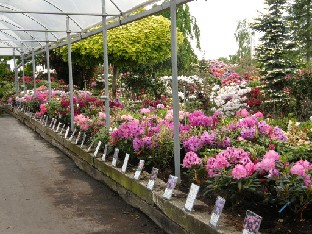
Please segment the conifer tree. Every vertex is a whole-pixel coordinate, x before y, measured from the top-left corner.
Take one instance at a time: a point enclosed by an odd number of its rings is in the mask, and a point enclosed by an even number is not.
[[[286,0],[266,0],[265,2],[267,6],[267,12],[261,14],[259,18],[255,19],[255,23],[251,24],[254,30],[264,33],[260,39],[260,44],[256,49],[256,59],[260,69],[260,73],[267,83],[266,88],[271,99],[275,99],[280,98],[281,93],[285,85],[285,77],[290,74],[294,65],[288,52],[293,49],[293,46],[290,42],[289,31],[285,20],[286,4]]]

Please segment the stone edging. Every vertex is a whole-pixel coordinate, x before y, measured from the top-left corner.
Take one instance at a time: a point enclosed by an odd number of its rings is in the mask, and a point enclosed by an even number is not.
[[[109,187],[120,195],[126,202],[134,207],[139,209],[148,216],[167,233],[185,233],[230,234],[240,233],[232,227],[226,224],[226,216],[222,214],[218,230],[208,225],[212,208],[197,200],[195,202],[195,211],[191,212],[187,212],[183,209],[186,198],[186,194],[178,191],[174,191],[174,195],[171,200],[167,200],[162,197],[163,192],[165,188],[165,183],[158,178],[153,191],[148,190],[146,187],[148,176],[143,176],[139,181],[133,179],[133,172],[122,173],[120,168],[115,168],[111,166],[111,162],[104,162],[100,159],[95,157],[84,149],[66,139],[58,133],[43,125],[38,121],[26,114],[18,111],[9,106],[4,106],[4,110],[36,132],[47,141],[59,149],[74,161],[77,166],[95,179],[104,183]],[[196,205],[205,208],[196,211]]]

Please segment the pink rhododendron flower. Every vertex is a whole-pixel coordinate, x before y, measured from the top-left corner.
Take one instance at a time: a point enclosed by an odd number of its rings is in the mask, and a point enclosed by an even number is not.
[[[305,170],[305,169],[302,165],[296,164],[290,169],[290,173],[293,174],[300,175],[298,176],[304,177],[306,173]]]
[[[238,164],[233,168],[232,172],[232,176],[233,178],[239,180],[237,179],[241,179],[244,178],[248,176],[248,173],[246,169],[243,165]]]
[[[240,113],[242,117],[246,117],[250,114],[249,113],[246,109],[242,109],[240,112]]]
[[[146,108],[142,108],[140,111],[141,114],[146,114],[150,113],[150,109]]]
[[[99,112],[99,117],[103,120],[107,119],[106,118],[106,114],[103,112]]]
[[[157,104],[157,109],[164,109],[166,107],[162,104]]]
[[[6,101],[10,104],[14,101],[12,100],[14,99],[10,98]]]
[[[261,112],[257,112],[253,115],[256,117],[262,119],[263,117],[263,113]]]
[[[202,161],[201,158],[199,158],[197,154],[193,152],[187,152],[183,160],[183,167],[186,168],[190,168],[195,165],[202,165]]]

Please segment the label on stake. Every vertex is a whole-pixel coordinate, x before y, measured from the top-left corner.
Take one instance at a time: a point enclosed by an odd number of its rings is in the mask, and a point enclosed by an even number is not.
[[[194,184],[195,183],[192,183],[190,189],[190,190],[187,197],[185,205],[185,209],[191,212],[193,208],[195,200],[197,196],[199,190],[199,186]]]
[[[124,160],[123,165],[121,169],[122,172],[125,173],[127,168],[128,160],[129,162],[129,156],[130,156],[127,152]]]
[[[108,149],[108,144],[105,144],[104,153],[103,151],[102,160],[103,161],[107,160],[106,159],[106,157]]]
[[[138,180],[141,173],[143,169],[145,161],[144,160],[140,160],[138,166],[138,167],[134,175],[134,179]]]
[[[246,213],[246,215],[244,221],[244,225],[243,234],[257,234],[259,230],[261,224],[262,218],[262,217],[258,215],[251,211],[247,210]]]
[[[83,136],[82,141],[80,147],[82,148],[86,139],[86,133],[84,133]]]
[[[209,223],[214,227],[216,228],[218,224],[219,219],[221,215],[225,202],[225,199],[219,196],[218,196],[216,200],[215,205],[212,212]]]
[[[163,197],[169,200],[171,199],[173,191],[176,185],[178,178],[178,177],[171,175],[170,174],[168,180],[165,191],[163,195]]]
[[[157,178],[158,173],[158,169],[153,167],[152,170],[147,186],[148,189],[151,190],[153,189],[155,182],[155,181]]]
[[[65,134],[64,138],[65,136],[65,139],[67,139],[69,132],[70,127],[68,126],[66,130]]]
[[[99,141],[95,151],[94,153],[94,157],[96,157],[100,148],[100,147],[102,143],[103,142]]]
[[[118,148],[115,148],[115,152],[114,153],[112,162],[112,166],[116,167],[118,158],[119,150]]]
[[[80,130],[76,139],[75,144],[78,144],[79,141],[81,136],[81,133]]]

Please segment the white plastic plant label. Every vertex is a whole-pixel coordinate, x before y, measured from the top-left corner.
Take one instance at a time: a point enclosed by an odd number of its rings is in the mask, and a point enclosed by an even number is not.
[[[81,136],[81,133],[80,130],[76,139],[75,144],[78,144],[79,141]]]
[[[129,162],[129,156],[131,156],[127,153],[126,155],[121,169],[122,173],[125,173],[127,168],[128,160]]]
[[[45,126],[49,125],[48,124],[49,116],[48,118],[48,116],[46,117]]]
[[[55,130],[56,125],[57,121],[57,119],[55,119],[52,127],[52,130]]]
[[[83,136],[82,141],[80,147],[82,148],[86,139],[86,133],[84,133]]]
[[[94,157],[96,157],[101,146],[102,142],[100,141],[99,141],[94,153]]]
[[[199,191],[199,186],[194,184],[195,183],[192,183],[190,189],[190,190],[187,197],[185,205],[185,209],[189,211],[192,211],[194,204],[196,198]]]
[[[215,205],[212,212],[210,219],[210,222],[209,222],[213,227],[217,227],[218,223],[220,217],[225,203],[225,199],[219,196],[218,196],[216,200]]]
[[[103,161],[107,160],[106,159],[106,157],[108,149],[108,144],[105,144],[104,153],[103,151],[102,160]]]
[[[144,160],[140,160],[136,171],[134,175],[134,179],[138,180],[141,173],[143,169],[145,161]]]
[[[114,153],[112,162],[112,166],[116,167],[118,158],[119,150],[118,148],[115,148],[115,152]]]
[[[147,186],[148,189],[151,190],[153,189],[155,182],[155,181],[157,178],[158,173],[158,169],[153,167],[151,173]]]
[[[258,215],[251,211],[247,210],[246,213],[246,215],[244,221],[244,225],[243,234],[257,234],[259,230],[261,224],[262,218],[262,217]]]
[[[62,135],[64,130],[66,126],[66,124],[63,124],[62,129],[61,127],[60,135]]]
[[[178,177],[171,175],[170,174],[168,180],[165,191],[163,195],[163,197],[169,200],[171,199],[173,191],[176,185],[178,178]]]
[[[69,133],[70,127],[68,126],[66,130],[65,134],[64,138],[65,136],[65,140],[67,138]]]
[[[58,132],[61,125],[61,122],[59,122],[56,129],[56,132]]]
[[[91,152],[90,151],[93,146],[94,142],[93,141],[87,150],[87,152]]]
[[[54,122],[54,118],[53,117],[49,126],[50,129],[52,127]]]
[[[77,130],[75,127],[74,130],[72,134],[69,139],[70,142],[73,138]]]

